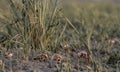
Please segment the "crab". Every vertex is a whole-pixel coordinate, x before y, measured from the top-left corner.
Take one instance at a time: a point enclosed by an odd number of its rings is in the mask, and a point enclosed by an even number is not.
[[[85,59],[87,64],[90,63],[90,59],[88,53],[85,51],[80,51],[80,53],[79,51],[77,55],[79,59],[80,58],[84,58]]]
[[[54,54],[52,57],[52,61],[54,61],[58,63],[61,63],[62,59],[62,56],[59,54]]]
[[[48,55],[46,54],[39,54],[33,59],[35,60],[46,61],[48,59]]]

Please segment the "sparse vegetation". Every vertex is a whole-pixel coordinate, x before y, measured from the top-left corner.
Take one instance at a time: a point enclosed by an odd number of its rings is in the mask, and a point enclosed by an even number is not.
[[[118,3],[111,3],[113,2],[107,3],[99,3],[101,2],[95,3],[91,3],[85,2],[79,3],[74,3],[70,4],[65,2],[61,0],[23,0],[19,1],[11,0],[4,0],[6,1],[1,0],[2,3],[5,4],[6,12],[4,12],[4,7],[0,7],[0,72],[7,72],[9,71],[14,72],[18,71],[37,72],[42,72],[40,71],[47,72],[76,72],[81,71],[86,72],[84,71],[101,72],[111,72],[115,71],[119,72],[120,70],[120,15],[120,4]],[[53,55],[57,55],[56,57]]]

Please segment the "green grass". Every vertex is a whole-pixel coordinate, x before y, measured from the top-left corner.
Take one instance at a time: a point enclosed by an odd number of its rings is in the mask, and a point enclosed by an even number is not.
[[[74,3],[72,4],[62,3],[58,0],[22,0],[22,2],[16,3],[13,2],[13,0],[6,0],[7,4],[6,7],[8,8],[8,12],[3,13],[3,8],[0,9],[0,41],[1,45],[3,45],[8,49],[5,51],[10,50],[16,48],[23,47],[23,51],[22,56],[19,56],[20,58],[27,59],[27,61],[32,50],[35,50],[36,54],[39,53],[44,53],[48,51],[55,53],[60,51],[60,45],[64,45],[66,43],[72,45],[72,48],[78,50],[84,46],[87,50],[90,56],[90,60],[91,60],[93,65],[92,66],[94,69],[94,71],[103,71],[102,62],[103,64],[102,60],[97,62],[92,50],[97,49],[97,50],[99,54],[102,50],[110,53],[110,56],[113,56],[112,49],[113,51],[116,47],[119,51],[120,39],[120,4],[116,3],[79,3],[81,4]],[[108,45],[107,41],[111,39],[117,39],[117,44],[113,45]],[[117,55],[117,62],[120,58],[119,54]],[[71,65],[72,64],[67,64],[70,65],[69,67],[71,70]],[[117,67],[119,66],[119,62],[117,63]],[[91,44],[94,43],[95,45]],[[120,54],[120,52],[117,53]],[[108,58],[107,61],[109,61]],[[69,71],[69,70],[70,69],[66,70]]]

